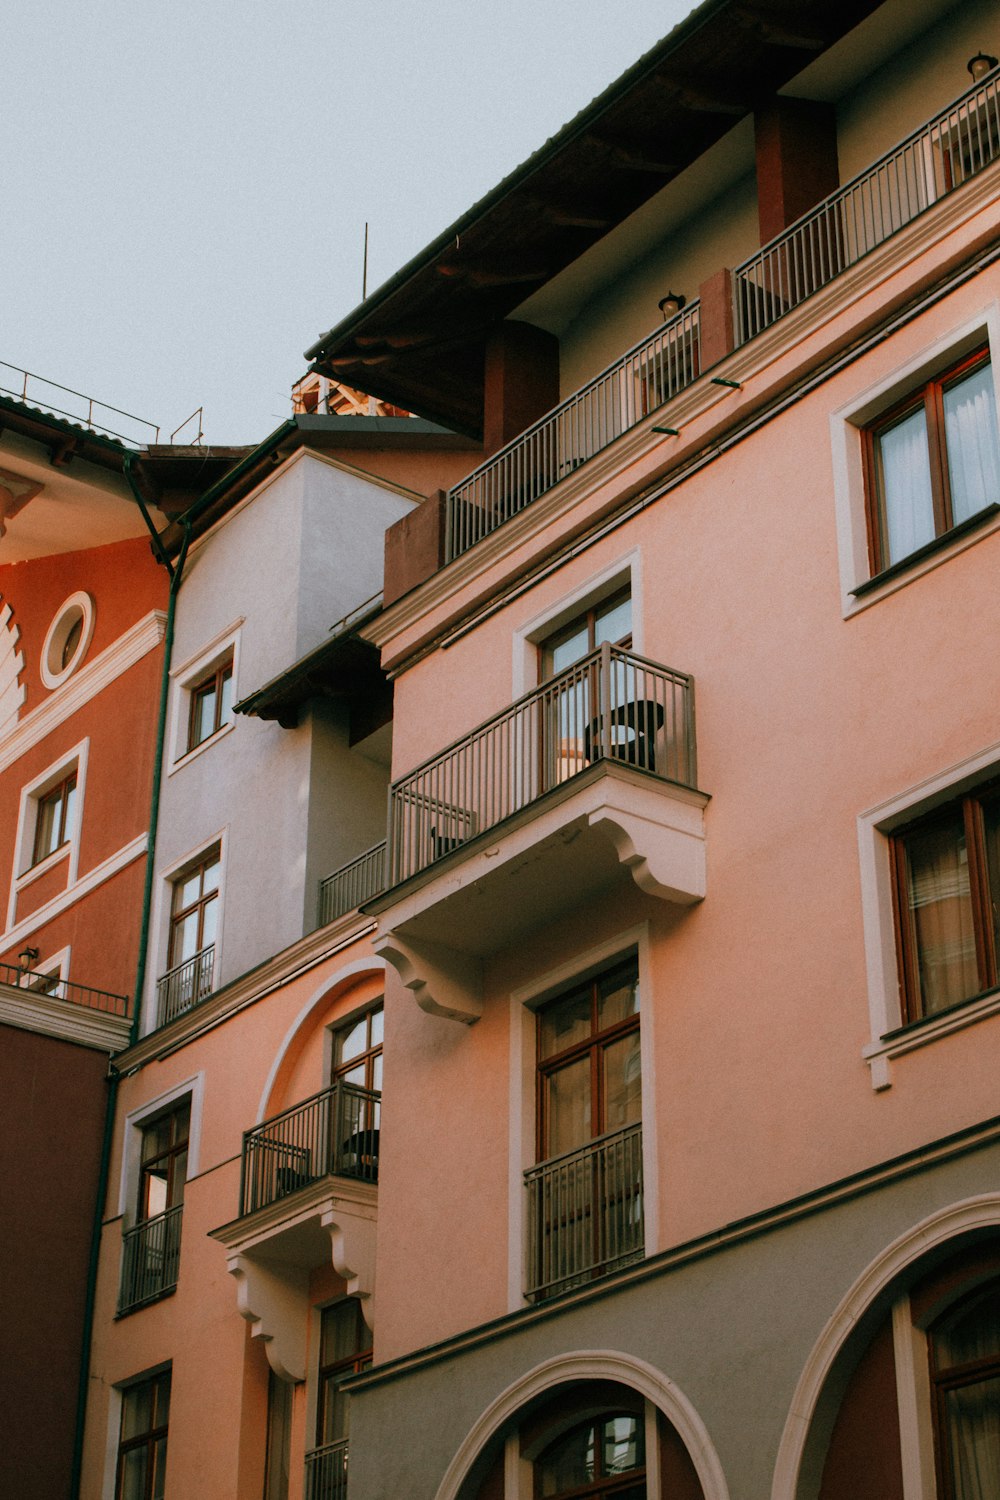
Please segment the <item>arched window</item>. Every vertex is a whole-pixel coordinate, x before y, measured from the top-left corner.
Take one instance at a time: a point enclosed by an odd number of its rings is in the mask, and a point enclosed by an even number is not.
[[[632,1413],[614,1413],[590,1419],[562,1434],[541,1453],[534,1466],[536,1500],[604,1500],[608,1496],[618,1500],[646,1500],[646,1483],[643,1420],[640,1415]]]
[[[993,1281],[955,1303],[931,1328],[929,1343],[940,1500],[996,1500],[1000,1495],[1000,1281]]]

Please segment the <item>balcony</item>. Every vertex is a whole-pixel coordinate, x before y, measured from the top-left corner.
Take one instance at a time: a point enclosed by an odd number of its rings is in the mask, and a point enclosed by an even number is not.
[[[735,269],[731,288],[735,346],[745,344],[902,229],[1000,156],[1000,78],[996,70]],[[493,456],[446,494],[445,562],[456,559],[698,378],[707,362],[702,354],[704,315],[694,302]]]
[[[157,1026],[163,1026],[203,1001],[213,992],[213,980],[215,949],[211,945],[170,969],[157,982]]]
[[[447,495],[445,561],[453,560],[532,502],[697,378],[701,366],[699,304],[692,303],[479,467]]]
[[[57,974],[48,974],[6,963],[0,965],[0,1021],[23,1030],[31,1030],[110,1053],[117,1052],[128,1044],[130,1033],[131,1002],[129,997],[72,982]]]
[[[625,878],[623,868],[646,894],[686,906],[704,896],[704,794],[696,790],[692,678],[629,652],[603,645],[392,785],[387,863],[390,889],[371,906],[382,915],[374,946],[396,966],[425,1009],[467,1020],[475,1019],[478,960]]]
[[[348,1439],[341,1439],[310,1451],[305,1456],[305,1500],[346,1500],[348,1468]]]
[[[642,1144],[641,1124],[634,1124],[527,1170],[524,1175],[528,1204],[528,1244],[526,1297],[536,1301],[560,1293],[638,1261],[644,1254]]]
[[[324,926],[351,911],[356,909],[382,892],[385,884],[385,863],[386,843],[384,840],[320,882],[319,926]]]
[[[117,1309],[120,1316],[161,1297],[173,1290],[177,1283],[182,1219],[182,1204],[143,1221],[124,1233],[120,1289]]]
[[[339,1176],[376,1184],[378,1176],[380,1093],[340,1082],[245,1133],[243,1141],[240,1210],[243,1215],[251,1214],[326,1177]]]

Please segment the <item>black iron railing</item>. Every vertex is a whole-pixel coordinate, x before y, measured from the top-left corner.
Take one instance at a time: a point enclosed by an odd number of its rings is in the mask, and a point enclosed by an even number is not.
[[[320,882],[319,925],[323,926],[348,912],[356,909],[382,892],[385,884],[385,862],[386,842],[385,839]]]
[[[0,981],[26,992],[47,996],[86,1008],[125,1018],[130,1014],[130,1001],[128,997],[73,983],[60,977],[24,969],[8,964],[0,964]]]
[[[168,971],[157,981],[157,1025],[163,1026],[207,998],[213,991],[213,981],[215,949],[211,945]]]
[[[165,1294],[177,1285],[183,1204],[162,1213],[143,1221],[123,1234],[123,1252],[118,1307],[119,1315]]]
[[[692,678],[606,643],[392,785],[390,794],[389,879],[394,885],[421,871],[469,839],[493,827],[599,760],[621,760],[664,779],[692,786],[696,783]]]
[[[642,1142],[641,1124],[637,1123],[528,1169],[524,1175],[528,1204],[527,1267],[526,1296],[537,1300],[566,1290],[641,1259],[644,1252]]]
[[[305,1500],[346,1500],[348,1469],[348,1439],[342,1439],[312,1450],[305,1455]]]
[[[380,1092],[339,1082],[243,1134],[240,1214],[247,1215],[327,1176],[338,1175],[376,1183],[378,1175]]]

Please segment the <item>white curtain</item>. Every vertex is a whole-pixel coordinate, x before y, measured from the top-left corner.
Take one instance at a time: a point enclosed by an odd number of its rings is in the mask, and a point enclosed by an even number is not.
[[[997,416],[991,366],[987,364],[959,383],[943,393],[945,428],[954,523],[959,522],[975,514],[988,505],[1000,502],[1000,443],[998,439]]]
[[[882,470],[888,564],[896,563],[935,537],[935,525],[927,444],[926,417],[922,408],[881,435],[879,442]]]

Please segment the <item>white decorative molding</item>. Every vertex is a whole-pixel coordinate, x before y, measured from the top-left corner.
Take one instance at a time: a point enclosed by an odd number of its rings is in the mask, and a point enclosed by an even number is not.
[[[588,814],[588,824],[608,836],[622,864],[629,870],[637,886],[647,894],[674,904],[690,905],[704,898],[706,891],[706,865],[704,811],[708,799],[704,794],[673,789],[666,798],[647,786],[618,783],[608,778],[602,803]]]
[[[41,679],[46,689],[55,690],[73,675],[88,650],[92,638],[95,621],[95,608],[93,598],[86,591],[77,591],[66,599],[57,610],[46,632],[38,665]],[[63,662],[63,654],[77,620],[81,623],[80,635],[68,661]]]
[[[282,1263],[269,1264],[236,1253],[227,1259],[227,1269],[236,1282],[238,1311],[251,1325],[251,1337],[262,1340],[269,1363],[277,1377],[291,1383],[303,1382],[306,1376],[308,1286],[309,1270]]]
[[[75,883],[35,910],[0,936],[0,951],[7,951],[87,895],[145,853],[147,848],[147,834],[144,832],[89,871]]]
[[[130,1032],[130,1019],[40,993],[0,982],[0,1023],[111,1054],[116,1053],[127,1045]]]
[[[679,1387],[653,1366],[633,1356],[615,1351],[585,1350],[555,1357],[536,1366],[507,1387],[475,1422],[450,1463],[434,1500],[458,1500],[468,1474],[485,1445],[540,1397],[572,1381],[612,1380],[635,1390],[664,1414],[683,1442],[701,1485],[704,1500],[729,1500],[729,1492],[722,1466],[703,1420]]]
[[[482,967],[480,961],[441,944],[409,941],[391,930],[378,935],[373,941],[374,951],[396,969],[405,987],[411,990],[419,1006],[428,1013],[471,1025],[482,1016]]]
[[[0,745],[0,772],[4,771],[89,701],[161,643],[165,635],[166,614],[155,609],[140,620],[64,684],[28,713]]]
[[[374,1289],[377,1213],[374,1205],[361,1205],[348,1199],[335,1199],[321,1214],[320,1223],[330,1236],[332,1261],[337,1274],[345,1281],[347,1294],[359,1299],[363,1315],[370,1328],[374,1331]]]
[[[14,731],[25,696],[25,686],[20,680],[20,675],[24,668],[24,654],[17,649],[20,636],[19,626],[12,623],[12,612],[9,603],[4,603],[0,609],[0,741]]]

